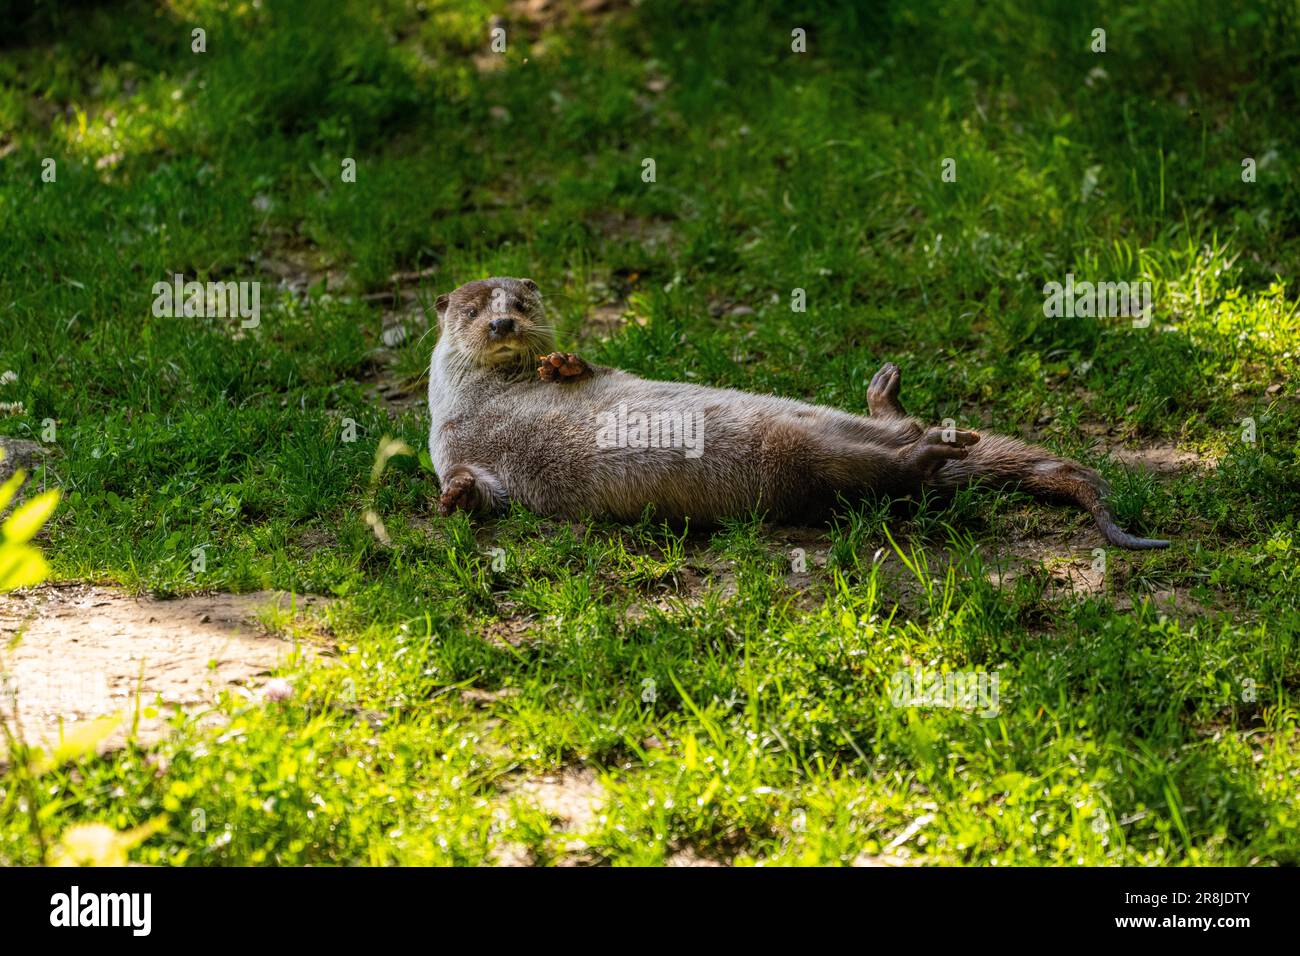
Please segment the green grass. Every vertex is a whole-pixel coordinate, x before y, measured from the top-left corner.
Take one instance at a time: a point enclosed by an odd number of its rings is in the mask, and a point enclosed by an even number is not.
[[[166,743],[83,760],[41,778],[39,817],[48,839],[84,821],[128,829],[165,814],[169,824],[131,853],[136,861],[169,864],[481,863],[521,846],[536,860],[655,864],[678,852],[743,863],[845,863],[867,853],[941,864],[1300,864],[1297,644],[1300,640],[1300,309],[1291,273],[1300,256],[1300,36],[1295,2],[1024,3],[980,0],[848,6],[661,2],[536,25],[507,11],[509,50],[487,70],[489,3],[187,3],[47,4],[0,49],[0,362],[18,378],[0,387],[0,434],[37,440],[52,418],[57,456],[40,476],[66,494],[41,543],[56,574],[163,595],[270,587],[332,595],[326,627],[338,654],[294,673],[294,698],[273,707],[230,696],[217,730],[179,716]],[[1098,542],[1085,516],[987,490],[905,507],[864,501],[811,538],[749,520],[709,533],[546,520],[520,510],[490,522],[436,516],[436,484],[414,457],[395,457],[372,496],[369,470],[382,435],[425,445],[421,407],[388,413],[369,391],[382,370],[418,391],[433,340],[410,309],[406,343],[383,349],[384,293],[410,289],[422,299],[488,274],[529,275],[541,284],[566,346],[636,373],[779,393],[865,412],[866,382],[884,360],[900,362],[910,412],[1033,438],[1098,465],[1114,483],[1116,512],[1130,529],[1176,539],[1168,553],[1111,553],[1097,593],[1063,592],[1040,567],[998,584],[1014,542],[1039,540],[1090,562]],[[153,316],[151,285],[172,275],[263,282],[261,326],[240,336],[231,320]],[[1043,284],[1066,277],[1152,282],[1155,321],[1044,318]],[[913,667],[999,675],[1000,714],[893,705],[891,676]],[[517,782],[568,766],[596,772],[606,807],[581,833],[563,829],[518,791]],[[1156,479],[1106,458],[1094,439],[1116,446],[1171,445],[1201,453],[1207,467]],[[37,863],[25,788],[0,777],[0,862]],[[597,327],[587,316],[614,304],[633,320]],[[393,542],[378,543],[362,513],[373,505]],[[490,637],[503,621],[528,636],[516,647]],[[302,283],[277,287],[280,264],[298,264]],[[789,52],[794,26],[808,29],[809,53]],[[207,571],[191,573],[191,548],[208,545]],[[1171,616],[1152,597],[1172,590],[1184,604]],[[192,27],[206,28],[208,53],[189,52]],[[1089,52],[1094,27],[1107,29],[1107,54]],[[792,548],[808,551],[807,573],[792,575]],[[1257,159],[1257,181],[1241,181],[1242,158]],[[792,289],[806,290],[807,312],[790,311]]]

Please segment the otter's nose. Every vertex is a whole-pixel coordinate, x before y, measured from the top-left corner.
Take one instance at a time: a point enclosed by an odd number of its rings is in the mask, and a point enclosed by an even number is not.
[[[515,331],[515,320],[511,317],[495,318],[489,322],[489,327],[492,338],[501,337],[509,334]]]

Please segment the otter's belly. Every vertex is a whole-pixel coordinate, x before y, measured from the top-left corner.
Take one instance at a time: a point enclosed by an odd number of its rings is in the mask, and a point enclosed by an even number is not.
[[[635,521],[649,504],[664,517],[686,515],[702,507],[717,510],[720,488],[732,499],[753,497],[744,468],[724,475],[737,454],[716,455],[720,443],[734,449],[738,438],[734,424],[704,410],[645,395],[560,394],[549,396],[528,395],[489,402],[474,412],[432,422],[430,438],[431,456],[440,478],[457,464],[475,464],[489,469],[503,485],[509,497],[540,513],[564,516],[591,514]]]
[[[471,463],[490,469],[511,498],[540,513],[569,517],[587,514],[634,521],[651,505],[658,517],[706,522],[749,513],[754,509],[786,511],[794,486],[813,464],[819,423],[831,410],[782,399],[677,383],[659,383],[621,376],[606,382],[518,389],[492,398],[472,414],[445,421],[439,431],[442,447],[434,462]]]

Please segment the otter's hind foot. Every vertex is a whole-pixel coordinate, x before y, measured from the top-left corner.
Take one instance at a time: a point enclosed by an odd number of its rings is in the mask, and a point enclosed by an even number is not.
[[[460,472],[450,477],[443,488],[439,501],[439,513],[447,517],[457,510],[474,511],[478,508],[479,496],[474,475],[468,472]]]
[[[932,427],[919,439],[906,448],[903,453],[907,467],[924,480],[930,477],[947,462],[965,458],[969,452],[969,447],[980,441],[980,435],[973,431],[936,427]]]
[[[899,399],[901,383],[901,369],[894,363],[885,363],[869,383],[867,399],[871,416],[883,418],[906,417],[906,413]]]
[[[439,499],[439,513],[446,517],[458,510],[470,512],[488,512],[504,510],[508,503],[507,493],[497,477],[483,467],[471,464],[461,464],[452,468],[442,483],[442,493]]]

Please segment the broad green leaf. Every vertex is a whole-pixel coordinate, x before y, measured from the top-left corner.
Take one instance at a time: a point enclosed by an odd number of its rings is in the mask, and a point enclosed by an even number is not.
[[[0,542],[0,592],[38,584],[48,576],[48,565],[39,551],[29,545],[10,542]]]
[[[57,866],[126,866],[128,862],[128,852],[166,826],[167,816],[159,816],[131,830],[120,832],[103,823],[78,824],[68,828],[52,851],[51,862]]]
[[[22,543],[31,539],[54,511],[59,499],[59,490],[51,489],[34,497],[15,510],[5,522],[2,529],[5,538],[11,542]]]
[[[23,482],[26,476],[25,471],[19,468],[0,488],[0,511],[4,510],[12,499],[18,488]]]
[[[122,721],[122,714],[117,714],[74,725],[50,752],[42,751],[38,757],[32,761],[31,768],[32,772],[39,775],[78,758],[94,750],[103,740],[107,738]]]

